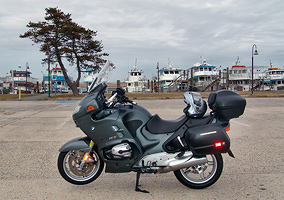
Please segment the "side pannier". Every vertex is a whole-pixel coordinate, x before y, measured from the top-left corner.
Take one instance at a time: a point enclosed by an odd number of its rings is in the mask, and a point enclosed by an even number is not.
[[[230,140],[227,134],[223,128],[218,124],[207,124],[207,125],[190,128],[186,131],[185,136],[185,140],[193,153],[197,155],[202,155],[220,153],[225,153],[229,151],[230,145]]]
[[[222,90],[214,92],[213,92],[209,95],[208,100],[208,102],[209,108],[213,110],[217,115],[218,116],[226,120],[229,120],[233,118],[237,118],[243,114],[245,109],[246,103],[246,102],[245,98],[244,98],[238,94],[232,91],[226,90]]]

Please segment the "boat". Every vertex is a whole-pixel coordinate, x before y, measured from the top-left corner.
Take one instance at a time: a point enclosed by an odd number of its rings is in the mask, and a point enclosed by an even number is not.
[[[191,70],[192,70],[193,87],[194,86],[199,91],[206,91],[207,89],[216,90],[215,86],[216,84],[218,88],[219,83],[217,82],[220,80],[219,77],[219,73],[216,67],[206,62],[206,59],[201,58],[201,63],[198,62],[194,64]]]
[[[144,92],[145,90],[146,79],[145,78],[143,75],[144,72],[143,71],[138,69],[137,65],[135,64],[132,69],[128,71],[128,76],[125,80],[126,86],[126,91],[131,93],[134,92]]]
[[[238,57],[236,62],[235,63],[229,71],[229,89],[235,91],[251,91],[252,85],[252,68],[251,66],[247,67],[244,65],[239,65],[240,62]],[[254,66],[254,71],[253,76],[254,82],[253,86],[254,90],[271,90],[269,84],[270,86],[270,81],[267,79],[271,79],[270,78],[268,74],[270,73],[264,71],[269,67],[265,66]]]
[[[53,93],[54,92],[67,93],[71,92],[71,90],[68,85],[63,74],[63,72],[59,66],[57,65],[51,69],[50,70],[50,81],[48,74],[46,77],[44,74],[43,79],[43,88],[41,88],[40,92],[43,93],[48,93],[49,91],[49,82],[51,91],[49,92]],[[72,82],[72,78],[70,77],[69,78]]]
[[[20,90],[21,92],[22,93],[34,93],[38,80],[35,78],[31,77],[31,73],[32,74],[28,69],[29,69],[27,66],[26,70],[10,70],[11,75],[9,78],[9,82],[13,83],[12,84],[12,89],[11,94],[19,93]]]
[[[168,67],[163,68],[159,69],[159,73],[158,84],[159,90],[163,92],[167,92],[168,91],[174,87],[174,90],[178,90],[181,86],[181,82],[180,81],[184,79],[184,77],[182,73],[183,70],[181,68],[177,68],[173,67],[169,60],[168,65]]]
[[[250,91],[251,89],[251,68],[249,68],[244,65],[239,65],[240,62],[239,57],[238,57],[234,65],[229,70],[229,89],[235,91]]]
[[[284,69],[277,68],[273,67],[271,61],[270,63],[270,67],[265,73],[264,84],[268,86],[269,88],[269,90],[278,91],[283,91],[284,89]]]

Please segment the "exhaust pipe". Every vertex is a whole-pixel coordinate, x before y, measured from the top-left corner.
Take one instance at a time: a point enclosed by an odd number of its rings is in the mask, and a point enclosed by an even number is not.
[[[208,162],[207,157],[197,158],[193,157],[187,158],[189,157],[182,158],[174,160],[170,162],[169,162],[167,167],[161,168],[157,171],[161,173],[166,173],[172,171],[178,170],[183,168],[187,168],[193,166],[204,164]]]

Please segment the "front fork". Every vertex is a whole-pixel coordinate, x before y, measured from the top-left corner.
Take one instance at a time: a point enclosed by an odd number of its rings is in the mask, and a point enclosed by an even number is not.
[[[90,163],[94,162],[94,160],[90,155],[92,151],[95,144],[91,139],[89,146],[90,148],[88,152],[86,152],[80,165],[80,166],[81,171],[86,163]]]

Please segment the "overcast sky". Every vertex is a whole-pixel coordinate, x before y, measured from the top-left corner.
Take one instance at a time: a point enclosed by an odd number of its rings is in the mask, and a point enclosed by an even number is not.
[[[275,67],[284,68],[284,0],[278,0],[180,0],[106,0],[102,1],[94,0],[75,1],[75,0],[46,1],[38,0],[10,0],[0,2],[0,76],[6,76],[10,69],[17,69],[19,65],[25,68],[27,61],[33,76],[42,80],[42,73],[46,74],[46,66],[41,66],[41,60],[45,55],[39,51],[39,45],[32,45],[32,40],[19,38],[19,35],[28,30],[26,26],[29,21],[36,22],[45,20],[45,8],[58,6],[63,12],[71,14],[73,21],[86,28],[98,31],[97,39],[102,41],[105,52],[111,54],[108,58],[117,66],[116,70],[112,77],[114,81],[118,79],[123,81],[129,69],[131,69],[137,58],[137,66],[144,71],[147,79],[151,79],[156,72],[157,61],[161,67],[167,67],[168,58],[174,67],[185,69],[192,67],[194,63],[200,62],[200,56],[206,57],[207,62],[218,67],[231,67],[239,56],[242,65],[251,66],[252,45],[256,44],[259,55],[254,57],[254,64],[269,66],[270,59]],[[76,75],[74,68],[70,68],[69,73]]]

